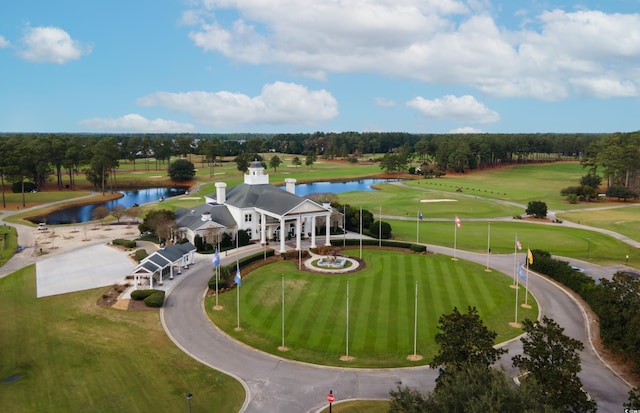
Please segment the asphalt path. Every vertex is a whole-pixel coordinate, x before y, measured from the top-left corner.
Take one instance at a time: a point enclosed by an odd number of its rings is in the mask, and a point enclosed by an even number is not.
[[[176,285],[167,298],[160,315],[166,332],[176,345],[202,363],[228,374],[239,380],[246,390],[246,398],[241,412],[314,412],[326,406],[326,394],[332,389],[337,401],[356,399],[389,399],[389,391],[402,384],[425,392],[433,390],[438,372],[426,366],[411,368],[381,369],[360,369],[319,366],[292,361],[258,351],[228,336],[213,325],[204,311],[203,296],[212,273],[209,262],[198,262],[191,274]],[[591,346],[587,331],[586,316],[576,301],[559,286],[530,271],[529,288],[539,302],[543,314],[553,319],[565,328],[565,334],[585,343],[585,349],[581,354],[583,370],[580,375],[585,388],[598,403],[599,410],[605,412],[621,411],[622,405],[627,399],[628,385],[603,363]],[[490,267],[512,279],[514,267],[514,255],[490,255]],[[511,378],[517,374],[511,363],[511,357],[522,352],[520,341],[516,339],[504,344],[509,351],[500,361]],[[486,265],[487,255],[457,250],[456,257]],[[453,249],[429,245],[429,251],[453,256]],[[222,259],[223,265],[236,258],[231,257]],[[520,262],[526,257],[521,253]]]

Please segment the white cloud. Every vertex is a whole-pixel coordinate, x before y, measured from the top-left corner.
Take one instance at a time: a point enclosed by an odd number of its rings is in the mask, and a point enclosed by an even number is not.
[[[452,120],[460,122],[486,124],[496,122],[500,120],[500,115],[496,112],[489,109],[483,104],[477,101],[473,96],[467,95],[459,97],[448,95],[438,99],[428,100],[421,97],[417,97],[406,103],[407,107],[417,110],[421,115],[427,118],[442,120]]]
[[[167,133],[190,132],[195,132],[196,128],[192,125],[188,123],[181,123],[169,120],[161,119],[150,120],[138,114],[128,114],[118,118],[93,118],[80,121],[79,125],[90,131],[130,132],[135,133]]]
[[[483,131],[482,130],[467,126],[467,127],[456,128],[449,131],[450,134],[476,134],[487,133]]]
[[[375,104],[380,107],[392,107],[396,106],[396,102],[395,101],[380,97],[376,97],[375,100]]]
[[[91,47],[84,45],[80,42],[71,38],[71,37],[65,30],[55,27],[35,27],[27,29],[22,39],[23,49],[18,53],[25,60],[42,63],[55,63],[62,64],[72,60],[78,60],[82,55],[91,53]]]
[[[0,35],[0,48],[5,48],[10,46],[10,42],[3,37],[5,36]]]
[[[193,0],[200,5],[185,12],[182,21],[193,26],[190,37],[198,47],[250,64],[286,64],[295,72],[322,79],[331,73],[373,72],[390,76],[409,78],[428,83],[468,85],[491,95],[501,97],[530,97],[543,100],[559,100],[575,95],[588,94],[597,98],[630,94],[640,95],[640,77],[634,72],[640,63],[640,14],[617,14],[583,9],[571,12],[561,10],[545,11],[536,16],[525,13],[515,13],[521,21],[508,26],[521,28],[513,31],[496,22],[496,12],[487,1],[387,0],[362,0],[357,2],[302,0],[284,0],[276,2],[252,0]],[[585,78],[592,84],[610,82],[621,85],[608,93],[600,87],[584,88]],[[233,10],[239,17],[231,23],[217,17],[225,10]]]
[[[225,91],[212,92],[196,91],[179,93],[157,92],[138,99],[137,103],[144,106],[162,106],[173,111],[187,113],[199,122],[214,128],[237,128],[244,125],[283,124],[292,125],[313,124],[334,118],[338,115],[338,107],[336,99],[326,90],[309,91],[306,87],[292,83],[277,82],[264,85],[260,95],[251,97],[244,94]]]

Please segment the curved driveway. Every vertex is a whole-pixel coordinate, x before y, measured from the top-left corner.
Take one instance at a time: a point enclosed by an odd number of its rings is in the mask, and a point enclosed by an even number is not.
[[[401,384],[416,388],[423,392],[433,390],[437,372],[425,366],[412,368],[382,369],[360,369],[317,366],[288,360],[257,351],[229,337],[214,326],[204,312],[202,296],[211,274],[209,262],[199,262],[192,273],[179,283],[168,296],[161,314],[163,325],[170,338],[184,351],[203,363],[228,374],[239,380],[248,392],[242,411],[251,412],[312,412],[326,406],[325,397],[329,390],[333,390],[337,401],[349,399],[389,399],[389,391]],[[544,314],[554,319],[566,329],[564,333],[585,343],[585,350],[581,353],[583,370],[580,375],[586,390],[597,400],[600,411],[621,411],[622,405],[627,399],[628,385],[603,364],[589,344],[583,311],[571,297],[554,284],[530,272],[529,288],[537,299]],[[490,267],[507,274],[513,274],[514,255],[490,256]],[[501,361],[511,376],[515,375],[510,358],[522,351],[520,340],[514,340],[504,345],[510,351]],[[486,255],[457,250],[455,256],[486,265]],[[431,251],[452,255],[452,250],[444,247],[428,246]]]

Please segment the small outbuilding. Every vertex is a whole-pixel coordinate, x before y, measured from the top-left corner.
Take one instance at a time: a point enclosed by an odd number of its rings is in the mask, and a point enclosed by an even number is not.
[[[141,283],[143,279],[148,282],[149,288],[153,288],[154,278],[161,287],[165,278],[173,279],[176,271],[178,275],[182,273],[182,269],[187,269],[189,265],[193,264],[196,248],[192,243],[188,242],[187,243],[179,244],[173,246],[165,247],[155,252],[144,259],[135,268],[130,275],[134,277],[134,283],[136,290]]]

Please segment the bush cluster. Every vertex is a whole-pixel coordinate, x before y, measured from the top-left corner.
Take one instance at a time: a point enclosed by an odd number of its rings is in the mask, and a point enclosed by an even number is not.
[[[595,281],[591,277],[573,269],[567,262],[553,259],[548,252],[540,250],[533,250],[534,261],[530,268],[535,271],[545,274],[557,281],[570,288],[586,299],[594,290],[596,286]]]
[[[165,293],[163,290],[149,289],[142,290],[134,290],[131,294],[131,298],[135,300],[143,300],[146,306],[151,307],[162,307],[163,303],[164,303]]]
[[[135,248],[137,244],[135,240],[118,239],[114,239],[112,242],[113,245],[118,245],[122,246],[126,248]]]
[[[146,250],[144,249],[140,249],[135,251],[135,259],[137,262],[141,262],[142,260],[148,256],[148,254]]]

